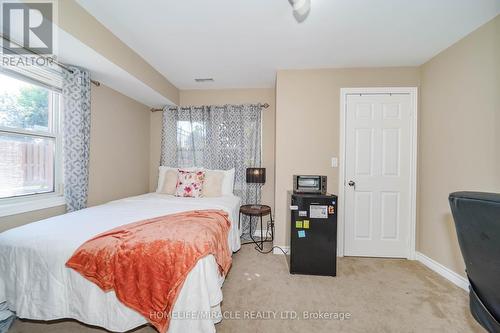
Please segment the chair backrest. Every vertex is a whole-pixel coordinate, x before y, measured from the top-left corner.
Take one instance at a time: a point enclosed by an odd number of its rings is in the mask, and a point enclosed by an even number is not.
[[[460,247],[464,258],[468,277],[474,290],[484,305],[495,318],[500,322],[500,194],[473,192],[456,192],[449,195],[449,200],[455,224]]]

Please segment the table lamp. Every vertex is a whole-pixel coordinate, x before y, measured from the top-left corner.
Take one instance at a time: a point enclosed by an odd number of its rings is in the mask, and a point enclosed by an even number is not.
[[[255,183],[264,184],[266,180],[266,169],[264,168],[247,168],[246,171],[246,182],[249,183]]]

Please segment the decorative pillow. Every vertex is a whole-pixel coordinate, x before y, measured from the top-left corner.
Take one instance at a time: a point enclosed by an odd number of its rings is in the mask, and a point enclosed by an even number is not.
[[[175,171],[176,175],[175,179],[175,183],[177,182],[177,175],[179,168],[175,167],[175,168],[172,167],[160,166],[158,171],[158,179],[156,193],[162,193],[163,187],[165,180],[165,173],[170,170],[171,170]],[[191,167],[187,168],[185,167],[180,169],[187,171],[199,171],[203,169],[199,168]],[[175,190],[174,188],[174,192],[171,194],[175,194]],[[174,185],[175,188],[175,184]]]
[[[202,197],[220,197],[222,194],[222,186],[225,175],[224,172],[220,171],[210,170],[206,170],[205,175],[202,192]]]
[[[192,197],[197,198],[201,196],[204,178],[205,178],[205,171],[191,171],[179,170],[178,175],[176,187],[176,191],[175,195],[181,197]]]
[[[173,195],[176,193],[176,189],[178,176],[178,170],[176,169],[167,169],[165,172],[164,176],[163,185],[159,193]]]

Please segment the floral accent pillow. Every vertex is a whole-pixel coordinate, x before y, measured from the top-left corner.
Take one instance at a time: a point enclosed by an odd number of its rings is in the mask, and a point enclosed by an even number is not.
[[[201,196],[203,183],[205,176],[205,171],[191,171],[179,170],[176,187],[175,195],[179,197],[192,197],[197,198]]]

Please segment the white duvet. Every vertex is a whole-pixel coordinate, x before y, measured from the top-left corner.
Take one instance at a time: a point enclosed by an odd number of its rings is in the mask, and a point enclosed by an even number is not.
[[[232,223],[228,241],[233,252],[240,249],[240,234],[238,228],[238,211],[240,199],[234,196],[226,196],[215,198],[179,198],[161,194],[150,193],[143,195],[124,199],[43,220],[0,233],[0,305],[5,305],[20,318],[39,320],[51,320],[65,318],[72,318],[87,324],[99,326],[112,331],[123,332],[148,323],[143,316],[119,302],[113,292],[105,292],[73,270],[65,267],[65,263],[79,246],[94,236],[118,226],[158,216],[184,211],[199,209],[221,209],[229,213]],[[205,315],[210,313],[220,314],[221,288],[223,281],[214,258],[210,255],[200,260],[188,276],[183,286],[173,309],[173,314],[181,318],[187,313],[199,313],[200,319],[172,319],[168,332],[215,332],[215,319]]]

